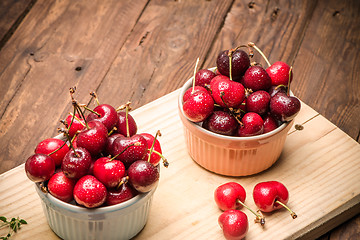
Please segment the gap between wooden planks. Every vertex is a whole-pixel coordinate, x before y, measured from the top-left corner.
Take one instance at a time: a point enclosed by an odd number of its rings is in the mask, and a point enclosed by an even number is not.
[[[244,209],[249,219],[249,231],[246,239],[283,239],[317,237],[358,213],[360,204],[360,148],[359,144],[307,105],[302,102],[302,110],[296,118],[294,125],[302,124],[304,129],[300,131],[291,128],[283,152],[278,161],[269,169],[253,176],[233,178],[213,174],[196,164],[187,153],[182,130],[182,125],[178,116],[177,102],[178,90],[135,110],[131,113],[138,123],[139,133],[144,132],[155,133],[159,128],[163,134],[160,140],[164,154],[171,164],[168,169],[162,168],[159,186],[154,196],[148,223],[136,239],[208,239],[222,239],[222,234],[216,218],[222,213],[216,206],[213,200],[213,192],[218,185],[228,181],[236,181],[242,184],[247,192],[246,204],[255,210],[251,192],[257,182],[271,180],[279,180],[288,187],[290,194],[289,206],[299,215],[294,221],[285,209],[265,216],[267,221],[264,228],[254,223],[252,214]],[[42,210],[40,200],[35,191],[34,184],[26,177],[23,164],[0,176],[0,214],[9,217],[19,216],[29,221],[12,239],[58,239],[48,226]],[[0,235],[4,235],[4,230],[0,230]]]

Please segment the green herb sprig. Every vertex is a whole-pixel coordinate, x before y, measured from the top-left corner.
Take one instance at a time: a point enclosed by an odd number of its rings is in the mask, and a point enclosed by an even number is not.
[[[22,224],[27,224],[27,222],[23,219],[18,218],[20,217],[15,218],[11,218],[10,222],[6,217],[2,216],[0,216],[0,228],[9,227],[9,231],[7,235],[5,236],[1,236],[0,239],[3,240],[8,240],[12,235],[12,234],[17,232],[20,228]]]

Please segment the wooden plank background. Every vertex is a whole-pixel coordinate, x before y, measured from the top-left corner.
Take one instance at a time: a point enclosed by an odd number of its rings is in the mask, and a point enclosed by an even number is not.
[[[204,0],[199,1],[181,0],[88,1],[4,0],[0,2],[0,147],[0,174],[22,164],[40,140],[56,134],[59,120],[71,109],[68,88],[74,85],[78,87],[77,97],[80,102],[88,102],[90,91],[96,90],[101,101],[119,106],[129,100],[135,109],[179,88],[192,74],[196,58],[200,57],[200,68],[213,67],[218,51],[253,41],[263,50],[271,62],[282,60],[294,66],[293,92],[302,100],[358,142],[360,130],[360,73],[360,2],[356,0],[338,1],[334,0],[278,1]],[[320,239],[349,239],[360,235],[360,217],[358,216],[323,236]],[[261,58],[256,56],[255,60],[265,64]]]

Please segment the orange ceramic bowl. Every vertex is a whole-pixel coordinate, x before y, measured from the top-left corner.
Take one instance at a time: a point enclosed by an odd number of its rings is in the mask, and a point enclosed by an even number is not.
[[[192,122],[185,117],[183,110],[183,96],[186,90],[192,86],[192,78],[185,83],[181,89],[178,100],[179,113],[182,123],[188,152],[194,161],[204,168],[215,173],[228,176],[243,176],[255,174],[265,170],[272,166],[277,160],[281,153],[289,130],[293,124],[293,120],[289,122],[284,123],[276,129],[270,132],[256,136],[246,137],[236,137],[217,134],[202,128],[199,124]]]

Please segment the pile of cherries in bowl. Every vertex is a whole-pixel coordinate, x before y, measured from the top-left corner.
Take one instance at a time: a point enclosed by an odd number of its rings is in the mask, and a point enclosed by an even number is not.
[[[216,60],[216,69],[202,69],[196,71],[197,65],[195,68],[193,80],[193,86],[187,90],[183,96],[183,111],[187,119],[191,121],[199,124],[204,128],[212,132],[223,135],[243,137],[254,136],[270,132],[280,126],[282,123],[290,121],[297,115],[300,110],[301,106],[299,99],[291,95],[290,86],[293,77],[292,68],[284,62],[280,61],[270,64],[267,58],[262,52],[254,43],[251,42],[246,45],[242,45],[234,49],[221,51]],[[264,68],[257,63],[251,63],[249,58],[253,56],[253,49],[257,50],[264,58],[268,65],[268,68]],[[249,54],[242,50],[242,47],[249,49]]]
[[[159,179],[159,163],[162,159],[166,167],[168,163],[162,154],[161,146],[157,138],[160,134],[159,130],[155,135],[147,133],[137,133],[137,125],[134,119],[129,113],[130,103],[125,104],[117,109],[108,104],[100,104],[96,98],[98,105],[92,110],[84,104],[79,104],[73,97],[76,88],[69,88],[74,111],[67,116],[66,120],[62,120],[64,127],[57,129],[61,133],[57,137],[45,139],[38,143],[35,149],[35,153],[26,160],[25,171],[29,179],[36,183],[41,183],[42,189],[60,200],[89,208],[114,205],[124,202],[136,196],[140,193],[146,193],[152,190],[157,186]],[[94,97],[96,93],[90,93]]]

